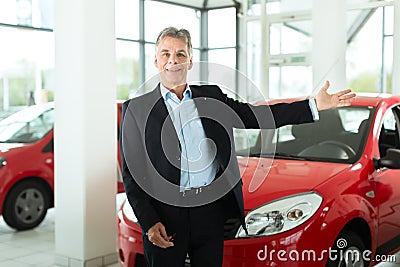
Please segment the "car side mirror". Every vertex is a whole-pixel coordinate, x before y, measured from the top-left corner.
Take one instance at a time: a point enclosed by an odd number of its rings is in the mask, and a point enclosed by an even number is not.
[[[385,167],[391,169],[400,169],[400,151],[399,149],[395,149],[391,148],[387,150],[385,157],[379,159],[375,158],[374,159],[374,165],[376,169],[382,168]]]

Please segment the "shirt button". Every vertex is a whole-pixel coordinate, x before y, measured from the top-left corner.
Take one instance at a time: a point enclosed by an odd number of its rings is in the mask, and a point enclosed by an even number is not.
[[[175,157],[178,159],[176,160],[180,160],[180,156]]]

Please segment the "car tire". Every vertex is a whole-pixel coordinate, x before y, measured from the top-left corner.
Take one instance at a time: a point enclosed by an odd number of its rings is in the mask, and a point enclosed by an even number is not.
[[[30,179],[29,181],[20,182],[10,190],[6,198],[3,209],[3,220],[12,228],[19,230],[28,230],[34,228],[42,222],[46,215],[49,204],[49,197],[47,191],[43,185]]]
[[[329,257],[327,262],[326,267],[348,267],[352,266],[357,267],[365,267],[369,266],[369,261],[363,257],[366,247],[363,241],[359,235],[353,232],[345,230],[340,233],[333,246]],[[358,257],[355,255],[358,254]]]

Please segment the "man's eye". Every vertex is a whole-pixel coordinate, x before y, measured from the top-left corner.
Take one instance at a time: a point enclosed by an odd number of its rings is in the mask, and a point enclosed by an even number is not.
[[[169,57],[170,54],[168,53],[163,53],[162,56],[165,57]]]
[[[182,53],[178,53],[178,56],[181,57],[186,57],[186,55]]]

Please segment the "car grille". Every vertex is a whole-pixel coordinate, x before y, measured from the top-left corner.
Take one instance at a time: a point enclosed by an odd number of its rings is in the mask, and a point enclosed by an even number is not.
[[[239,219],[235,218],[234,220],[233,218],[227,220],[224,225],[224,240],[229,240],[234,239],[237,232],[241,224]]]

